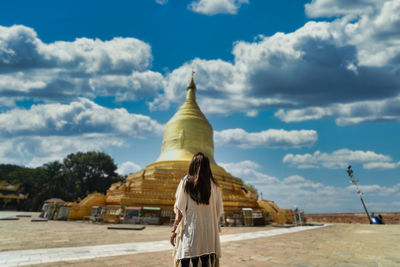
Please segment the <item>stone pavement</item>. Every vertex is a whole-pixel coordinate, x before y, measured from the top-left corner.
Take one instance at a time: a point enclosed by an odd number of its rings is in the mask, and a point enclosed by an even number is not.
[[[171,247],[168,242],[170,231],[170,226],[148,226],[142,231],[107,230],[107,225],[93,224],[80,221],[51,221],[44,223],[32,223],[29,218],[22,218],[17,221],[0,221],[0,256],[0,266],[32,265],[36,263],[42,266],[58,266],[62,267],[73,266],[88,266],[92,267],[103,266],[172,266]],[[333,224],[326,227],[316,228],[309,231],[302,231],[290,232],[298,228],[283,229],[270,227],[226,227],[222,229],[222,252],[221,267],[264,266],[271,266],[275,267],[284,266],[336,266],[340,267],[361,266],[393,267],[400,266],[400,225],[368,225],[346,224]],[[274,231],[282,233],[287,230],[286,234],[273,235]],[[31,213],[34,219],[38,213]]]
[[[0,219],[2,218],[15,217],[16,214],[20,214],[18,212],[6,211],[1,211],[0,214]]]

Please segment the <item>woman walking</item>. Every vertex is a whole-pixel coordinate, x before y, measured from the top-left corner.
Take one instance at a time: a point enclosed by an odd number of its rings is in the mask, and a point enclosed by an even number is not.
[[[193,156],[187,175],[183,178],[178,186],[176,194],[176,201],[174,207],[176,217],[172,231],[170,241],[174,247],[174,260],[175,266],[180,266],[184,267],[192,265],[194,267],[200,262],[202,267],[211,266],[219,266],[219,259],[221,255],[219,232],[219,220],[223,213],[223,206],[221,192],[217,182],[212,175],[209,160],[207,156],[200,152]]]

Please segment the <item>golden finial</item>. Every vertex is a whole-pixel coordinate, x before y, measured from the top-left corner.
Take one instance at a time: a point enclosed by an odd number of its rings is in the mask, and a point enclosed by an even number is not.
[[[187,87],[188,91],[190,89],[194,89],[195,91],[196,87],[194,80],[194,74],[195,72],[193,66],[192,68],[192,72],[191,79]]]

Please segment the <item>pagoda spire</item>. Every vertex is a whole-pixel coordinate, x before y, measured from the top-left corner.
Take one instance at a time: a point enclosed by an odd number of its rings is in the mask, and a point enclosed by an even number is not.
[[[190,80],[188,85],[187,86],[187,90],[191,89],[196,90],[196,85],[194,79],[194,74],[195,72],[193,68],[192,71],[191,80]]]
[[[196,85],[194,79],[194,73],[195,73],[193,69],[192,68],[192,73],[191,78],[187,86],[187,88],[186,101],[191,102],[196,102]]]

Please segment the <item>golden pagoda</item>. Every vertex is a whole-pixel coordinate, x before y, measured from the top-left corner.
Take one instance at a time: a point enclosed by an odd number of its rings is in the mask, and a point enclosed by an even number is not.
[[[187,172],[190,162],[194,154],[198,152],[203,152],[209,157],[213,175],[217,180],[222,190],[225,216],[232,216],[236,213],[240,214],[243,208],[258,208],[257,198],[259,197],[246,189],[243,182],[240,178],[234,177],[217,164],[214,157],[213,128],[205,116],[200,109],[196,101],[196,85],[195,85],[193,74],[187,88],[186,100],[165,126],[164,133],[160,155],[156,161],[148,165],[143,169],[128,176],[125,183],[119,183],[113,184],[107,192],[105,203],[107,205],[113,205],[161,207],[161,216],[171,216],[175,199],[175,192],[180,181]]]

